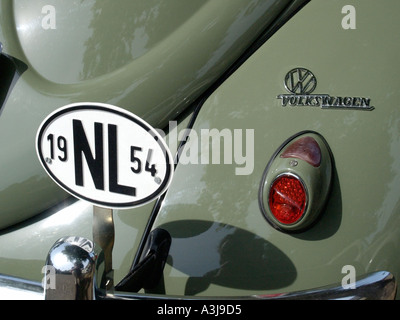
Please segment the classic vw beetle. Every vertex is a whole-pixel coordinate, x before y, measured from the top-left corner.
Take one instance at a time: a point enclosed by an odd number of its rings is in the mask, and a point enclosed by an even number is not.
[[[215,0],[116,1],[8,0],[0,3],[1,78],[0,113],[0,297],[4,299],[218,299],[395,299],[400,266],[399,250],[400,236],[400,135],[398,37],[400,2],[393,0],[376,1],[236,0]]]

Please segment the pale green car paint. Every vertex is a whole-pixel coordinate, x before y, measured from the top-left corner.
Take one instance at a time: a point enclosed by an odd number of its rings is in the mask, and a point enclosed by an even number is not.
[[[214,92],[203,106],[194,127],[198,133],[203,128],[255,129],[254,170],[249,176],[235,176],[235,165],[187,165],[178,167],[172,184],[154,226],[168,229],[173,237],[169,260],[164,273],[166,294],[231,295],[243,295],[297,291],[341,282],[347,273],[345,266],[354,266],[357,276],[377,270],[390,270],[398,279],[400,267],[399,249],[400,211],[399,192],[400,188],[399,151],[400,118],[398,80],[398,53],[400,49],[397,14],[400,9],[400,2],[357,1],[357,29],[343,30],[341,9],[348,1],[311,1],[270,39],[237,71]],[[289,137],[303,130],[314,130],[324,137],[332,150],[334,163],[332,191],[328,203],[318,223],[304,233],[290,234],[275,230],[262,215],[258,202],[258,193],[264,169],[276,149]],[[286,92],[284,85],[285,74],[295,67],[303,67],[312,71],[319,81],[315,93],[343,96],[369,97],[375,109],[371,111],[323,109],[316,107],[283,107],[277,96]]]
[[[38,281],[44,276],[41,272],[48,250],[56,240],[68,234],[91,237],[92,212],[90,207],[81,208],[70,217],[70,211],[57,211],[59,207],[45,211],[68,197],[45,173],[35,154],[35,136],[41,122],[53,110],[69,103],[87,101],[108,103],[127,108],[159,129],[167,125],[169,120],[188,121],[192,102],[217,79],[268,26],[290,1],[202,1],[124,1],[118,9],[113,1],[87,1],[83,4],[79,2],[52,1],[56,16],[56,29],[45,29],[42,24],[47,22],[47,1],[1,0],[0,21],[0,38],[4,53],[17,59],[28,68],[20,75],[1,110],[0,125],[0,144],[2,148],[0,155],[0,201],[1,205],[0,220],[0,272]],[[149,205],[134,210],[115,211],[114,217],[117,231],[114,263],[116,282],[127,273],[133,260],[153,206]],[[120,37],[121,32],[132,30],[133,24],[139,35]],[[130,40],[139,39],[134,48],[127,46]],[[94,51],[94,41],[102,45]],[[175,10],[179,7],[178,18]]]
[[[52,2],[56,16],[56,29],[45,29],[48,1],[7,0],[1,2],[1,22],[0,39],[4,46],[3,52],[19,60],[28,67],[16,83],[2,109],[0,129],[0,142],[3,147],[0,156],[0,202],[2,206],[0,228],[4,228],[34,215],[56,204],[66,196],[46,175],[35,156],[35,135],[42,120],[52,111],[67,104],[87,101],[107,103],[128,109],[158,129],[168,125],[168,120],[174,119],[223,73],[283,9],[289,1],[258,1],[251,3],[244,1],[193,1],[185,3],[175,0],[153,2],[123,1],[118,9],[113,1],[85,1],[84,5],[79,2],[61,1]],[[138,38],[139,44],[133,49],[126,44]],[[129,33],[132,28],[141,34],[137,36]],[[173,15],[177,7],[181,7],[178,16]],[[13,142],[9,143],[9,137],[13,137]],[[23,124],[23,130],[16,124]],[[224,15],[219,14],[224,8]]]
[[[400,262],[397,254],[399,239],[400,142],[399,138],[400,122],[397,54],[399,50],[397,13],[400,9],[400,2],[386,0],[379,3],[372,0],[357,1],[357,30],[343,30],[341,8],[349,3],[344,0],[327,1],[315,0],[309,3],[277,32],[216,90],[204,103],[193,127],[199,133],[203,128],[254,130],[254,167],[250,175],[236,175],[237,164],[178,164],[174,177],[153,226],[165,228],[173,237],[170,254],[164,271],[165,293],[162,286],[154,291],[174,295],[233,296],[287,292],[338,283],[343,279],[342,267],[353,265],[358,275],[377,270],[387,270],[399,278]],[[209,44],[208,39],[217,29],[223,34],[218,12],[213,11],[214,7],[231,8],[236,5],[211,1],[196,8],[188,8],[193,14],[181,27],[173,26],[165,39],[133,54],[137,59],[109,74],[107,68],[84,74],[71,70],[66,79],[51,70],[41,70],[45,65],[36,57],[36,71],[29,69],[22,75],[8,99],[0,118],[0,145],[9,145],[6,137],[14,134],[21,154],[9,146],[6,151],[14,162],[0,154],[2,164],[7,163],[15,172],[4,173],[6,186],[14,181],[11,175],[20,174],[21,185],[14,186],[15,200],[7,206],[11,209],[19,202],[27,201],[27,207],[19,209],[21,220],[29,216],[31,208],[48,197],[58,199],[63,197],[46,177],[38,162],[33,162],[33,135],[41,120],[52,110],[67,103],[88,100],[111,103],[130,109],[135,104],[134,112],[155,126],[164,126],[195,99],[239,54],[267,24],[261,17],[256,31],[246,28],[253,37],[231,56],[228,47],[223,46],[230,57],[227,64],[217,49],[209,49],[209,61],[215,68],[204,78],[198,77],[199,65],[190,65],[200,46],[204,50]],[[332,150],[334,162],[332,190],[326,207],[316,225],[302,233],[290,234],[276,230],[265,219],[260,209],[258,196],[264,170],[272,155],[287,138],[303,130],[316,131],[324,137]],[[61,211],[49,216],[40,215],[24,224],[3,230],[0,235],[0,272],[40,281],[42,267],[48,250],[55,240],[66,235],[91,236],[91,206],[77,201],[74,219]],[[296,67],[304,67],[312,71],[319,81],[315,93],[343,96],[368,96],[375,109],[371,111],[347,110],[323,110],[318,107],[283,107],[277,96],[286,92],[283,81],[287,72]],[[117,282],[128,272],[154,204],[132,210],[115,210],[116,237],[113,258]],[[13,7],[2,2],[0,36],[7,53],[23,61],[29,56],[13,38],[12,19],[4,13]],[[269,22],[289,1],[281,1],[264,12]],[[173,47],[174,63],[161,65],[155,62]],[[28,133],[23,134],[14,125],[28,113],[30,121],[25,123]],[[146,65],[159,65],[155,73],[146,74],[143,65],[134,62],[147,60]],[[44,186],[42,193],[20,194],[25,190],[36,189],[39,181]],[[182,118],[181,129],[189,122],[190,110]],[[202,30],[192,43],[188,36]],[[200,66],[209,67],[207,61],[199,61]],[[23,177],[20,168],[26,168],[27,175]],[[32,136],[31,142],[25,140],[26,136]]]

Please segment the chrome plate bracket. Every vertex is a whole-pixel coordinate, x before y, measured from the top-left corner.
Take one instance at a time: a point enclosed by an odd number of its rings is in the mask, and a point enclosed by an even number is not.
[[[112,292],[114,288],[112,257],[113,245],[114,247],[115,234],[113,218],[113,209],[99,207],[97,206],[93,206],[93,240],[95,244],[100,246],[103,251],[104,257],[104,276],[102,280],[101,278],[100,288],[107,290],[108,292]]]

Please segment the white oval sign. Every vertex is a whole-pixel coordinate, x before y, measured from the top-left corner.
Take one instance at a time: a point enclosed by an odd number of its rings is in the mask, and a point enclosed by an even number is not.
[[[163,193],[168,187],[173,175],[173,159],[167,146],[160,134],[146,122],[135,115],[121,108],[110,105],[97,103],[79,103],[65,106],[53,112],[44,120],[39,128],[36,139],[36,147],[38,156],[42,165],[52,179],[60,186],[72,195],[100,206],[110,208],[130,208],[142,205],[151,201]]]

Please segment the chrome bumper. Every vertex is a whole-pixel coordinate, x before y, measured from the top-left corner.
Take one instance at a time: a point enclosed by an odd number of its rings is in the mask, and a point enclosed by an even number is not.
[[[156,295],[116,291],[113,285],[113,271],[106,268],[107,261],[103,250],[88,239],[80,237],[65,237],[58,240],[50,250],[45,263],[45,276],[42,283],[34,282],[0,274],[0,299],[35,299],[58,300],[107,300],[111,299],[136,300],[152,299],[167,300],[266,300],[296,300],[315,300],[319,299],[332,300],[360,300],[369,299],[373,300],[390,299],[395,299],[397,286],[395,278],[390,272],[382,271],[371,273],[358,278],[351,286],[334,285],[302,291],[274,294],[242,296],[230,296],[220,297]],[[137,267],[140,272],[132,274],[136,277],[147,276],[140,267],[140,262]],[[148,254],[142,261],[151,261],[154,255]],[[149,252],[156,251],[155,246],[150,246]]]
[[[384,271],[379,271],[364,276],[356,281],[354,289],[345,289],[340,285],[334,285],[314,289],[288,293],[244,296],[220,297],[203,297],[155,295],[132,293],[115,292],[114,294],[103,294],[99,291],[95,290],[94,298],[99,300],[106,299],[130,299],[134,300],[151,299],[174,300],[194,300],[198,299],[205,300],[301,300],[391,300],[395,299],[397,285],[394,277],[391,273]],[[45,298],[44,290],[41,283],[26,280],[0,274],[0,300],[40,300]]]

